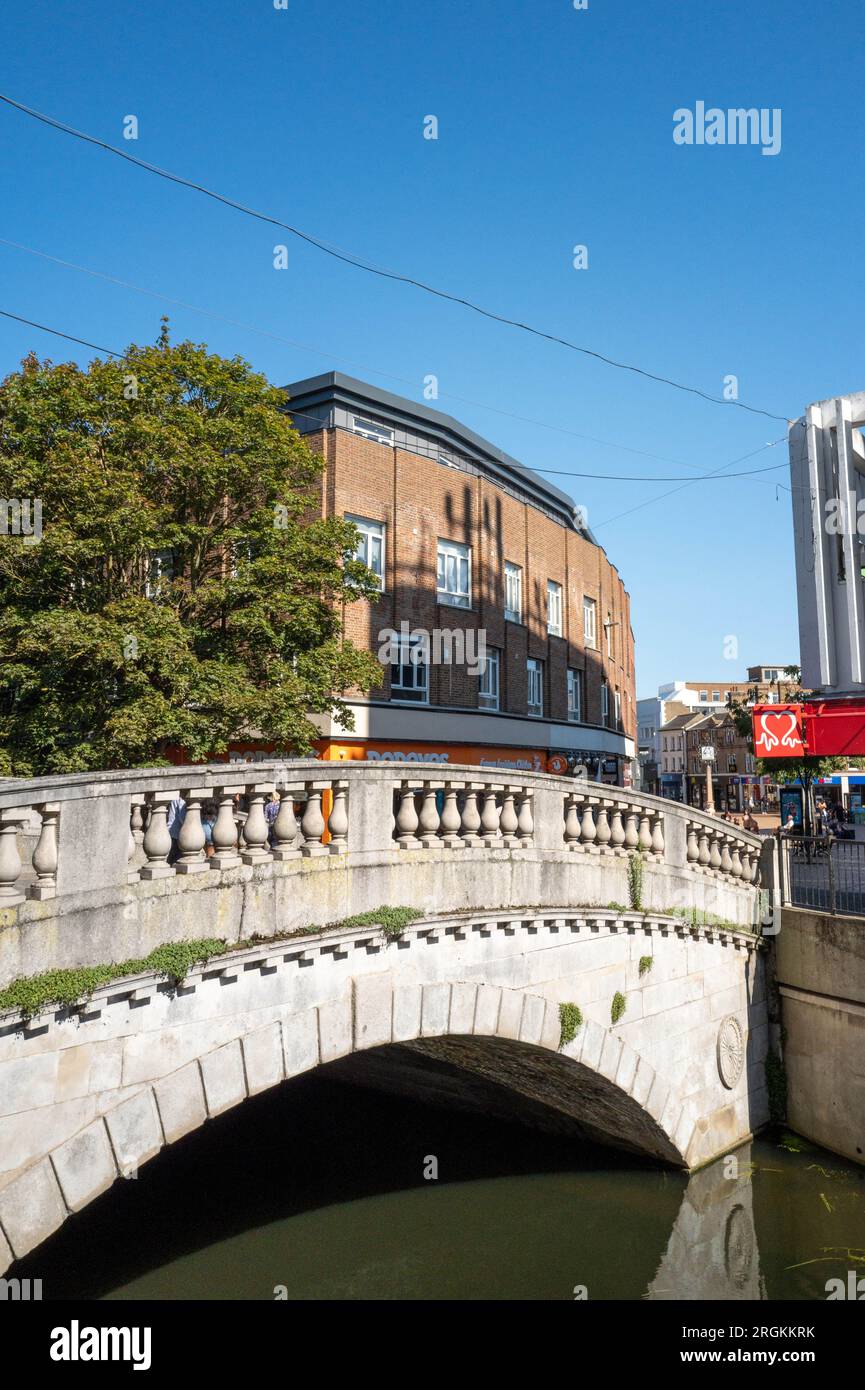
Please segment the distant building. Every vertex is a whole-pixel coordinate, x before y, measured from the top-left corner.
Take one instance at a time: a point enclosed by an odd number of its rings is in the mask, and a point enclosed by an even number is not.
[[[789,448],[802,674],[804,685],[825,695],[861,694],[865,685],[865,442],[861,432],[865,424],[865,391],[810,404],[804,415],[789,426]]]
[[[752,809],[763,809],[775,799],[769,778],[757,775],[756,759],[750,750],[748,740],[740,734],[732,715],[726,713],[705,715],[688,721],[681,734],[685,747],[684,798],[690,805],[705,809],[707,804],[707,787],[706,766],[701,749],[711,744],[715,755],[712,764],[713,803],[717,812],[742,812]]]

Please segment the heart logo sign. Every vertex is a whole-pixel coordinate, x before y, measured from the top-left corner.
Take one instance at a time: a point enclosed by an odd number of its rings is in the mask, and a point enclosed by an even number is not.
[[[765,758],[802,757],[805,753],[802,735],[802,709],[797,705],[756,708],[753,712],[754,744],[756,756]]]

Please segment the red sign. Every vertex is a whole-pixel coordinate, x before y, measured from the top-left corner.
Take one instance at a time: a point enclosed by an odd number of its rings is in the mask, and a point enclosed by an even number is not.
[[[761,758],[800,758],[806,755],[802,720],[803,706],[796,704],[755,706],[752,711],[755,755]]]
[[[808,751],[815,756],[848,756],[865,754],[865,703],[859,698],[854,700],[812,701],[805,705]]]

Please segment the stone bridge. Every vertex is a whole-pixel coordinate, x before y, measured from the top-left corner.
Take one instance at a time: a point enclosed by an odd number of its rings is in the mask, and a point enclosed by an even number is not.
[[[692,1170],[749,1138],[768,1119],[764,1064],[768,1034],[759,921],[771,867],[758,838],[691,808],[617,788],[543,775],[471,767],[296,762],[213,766],[0,782],[0,987],[47,972],[145,959],[158,945],[218,937],[230,949],[193,966],[181,981],[140,966],[62,1007],[47,1000],[29,1017],[0,1002],[0,1269],[28,1252],[114,1182],[231,1105],[312,1068],[335,1064],[376,1085],[434,1068],[452,1091],[545,1124]],[[187,802],[178,858],[171,864],[165,814],[177,794]],[[382,905],[412,907],[419,915],[397,934],[374,921]],[[205,858],[200,807],[206,799],[218,804],[213,857]],[[270,841],[262,806],[275,787],[280,804]],[[238,835],[236,795],[249,808]]]

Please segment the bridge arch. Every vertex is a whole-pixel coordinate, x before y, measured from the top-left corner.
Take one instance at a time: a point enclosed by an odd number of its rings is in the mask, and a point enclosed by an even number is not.
[[[89,1125],[57,1145],[0,1190],[0,1256],[6,1246],[6,1265],[28,1253],[122,1177],[130,1177],[165,1148],[250,1097],[347,1056],[403,1044],[489,1079],[562,1117],[583,1134],[684,1168],[687,1164],[681,1141],[682,1104],[674,1087],[612,1030],[584,1022],[573,1040],[562,1046],[559,1007],[554,1001],[516,989],[475,982],[405,984],[391,971],[355,978],[352,989],[342,999],[285,1014],[264,1024],[252,1013],[232,1040],[185,1061],[182,1065],[109,1104]]]

